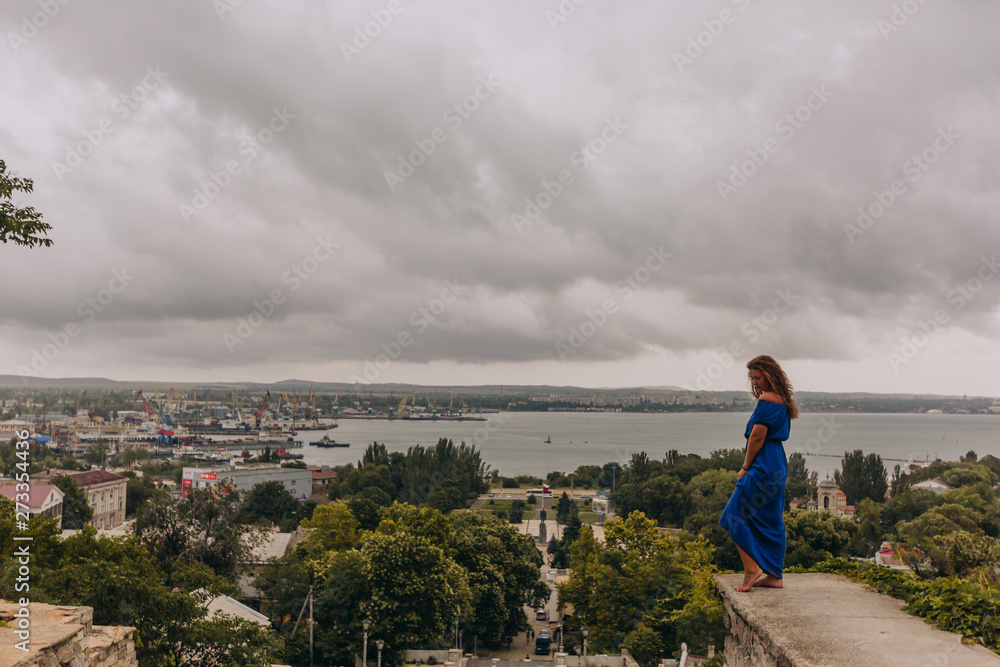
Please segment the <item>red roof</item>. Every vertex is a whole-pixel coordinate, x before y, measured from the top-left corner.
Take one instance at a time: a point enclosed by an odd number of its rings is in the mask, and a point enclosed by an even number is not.
[[[92,470],[94,471],[78,472],[68,474],[82,487],[86,487],[119,480],[127,480],[127,478],[109,472],[105,470]]]
[[[336,479],[337,475],[335,471],[331,470],[314,470],[312,473],[312,479],[315,480],[332,479]]]

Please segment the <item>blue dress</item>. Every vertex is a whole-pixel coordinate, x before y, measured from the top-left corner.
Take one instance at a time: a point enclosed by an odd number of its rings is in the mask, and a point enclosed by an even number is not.
[[[755,423],[765,425],[767,430],[764,443],[752,463],[749,470],[736,484],[735,490],[720,518],[719,524],[729,532],[733,541],[751,557],[767,573],[781,579],[786,547],[786,535],[783,517],[787,471],[787,461],[782,442],[790,436],[790,419],[785,405],[759,400],[746,428],[744,436],[748,439]]]

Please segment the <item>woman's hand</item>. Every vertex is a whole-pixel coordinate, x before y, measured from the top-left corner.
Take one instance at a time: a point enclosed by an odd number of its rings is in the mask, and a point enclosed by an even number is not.
[[[738,473],[737,476],[737,482],[741,479],[747,474],[747,470],[745,468],[741,468]]]

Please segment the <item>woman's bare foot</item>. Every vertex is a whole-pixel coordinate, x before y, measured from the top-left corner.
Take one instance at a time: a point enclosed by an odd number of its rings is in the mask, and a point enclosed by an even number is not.
[[[783,583],[782,579],[773,576],[769,574],[767,574],[759,578],[754,582],[753,586],[760,587],[783,588]]]
[[[743,583],[735,588],[736,591],[741,592],[747,592],[751,591],[756,582],[765,573],[759,568],[754,569],[747,569],[744,574],[744,578]]]

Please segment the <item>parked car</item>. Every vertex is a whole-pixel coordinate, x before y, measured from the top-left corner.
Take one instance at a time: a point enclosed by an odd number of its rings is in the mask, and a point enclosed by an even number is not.
[[[538,608],[536,611],[536,620],[542,621],[547,620],[547,613],[546,609],[542,608]]]

